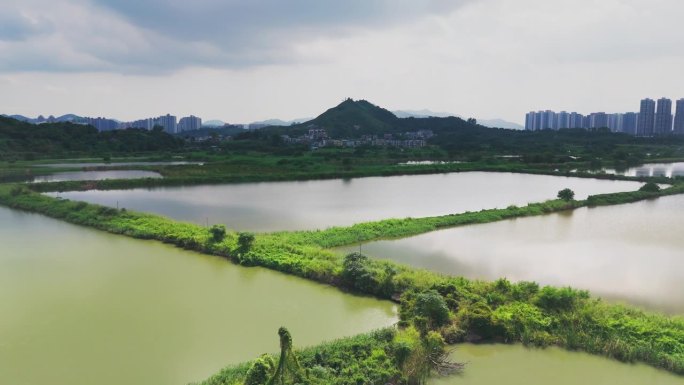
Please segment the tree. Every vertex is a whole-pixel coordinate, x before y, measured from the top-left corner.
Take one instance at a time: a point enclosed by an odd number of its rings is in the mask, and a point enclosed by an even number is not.
[[[424,292],[417,295],[415,303],[414,313],[416,317],[424,317],[427,321],[429,327],[433,328],[445,325],[449,322],[449,309],[443,297],[436,290],[430,290],[425,292]]]
[[[370,262],[366,256],[357,252],[347,254],[343,262],[343,267],[342,278],[348,287],[365,292],[373,292],[376,286],[370,266]]]
[[[574,200],[575,193],[570,189],[569,188],[565,188],[565,189],[559,191],[557,195],[558,198],[563,200],[567,202]]]
[[[638,191],[655,193],[660,192],[661,189],[659,185],[653,182],[649,182],[642,186]]]
[[[241,232],[238,236],[238,250],[241,255],[242,255],[248,252],[251,248],[255,238],[254,234],[246,232]]]
[[[226,227],[223,225],[213,225],[209,230],[212,236],[212,240],[215,242],[220,242],[225,238],[226,234]]]
[[[287,328],[281,327],[278,332],[280,339],[281,352],[277,367],[274,374],[267,383],[267,385],[303,384],[309,383],[306,372],[302,368],[296,355],[293,350],[293,345],[292,338]]]

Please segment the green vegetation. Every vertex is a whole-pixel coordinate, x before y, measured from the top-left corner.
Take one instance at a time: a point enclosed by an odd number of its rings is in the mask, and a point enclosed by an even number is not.
[[[281,352],[279,357],[272,355],[264,355],[251,362],[225,368],[215,375],[201,383],[201,385],[243,385],[288,384],[324,385],[389,384],[422,384],[431,371],[432,364],[428,365],[425,358],[439,360],[442,370],[458,370],[462,366],[449,363],[443,360],[444,342],[439,335],[433,333],[424,337],[414,328],[399,330],[389,328],[349,338],[342,339],[297,351],[283,341],[284,329],[280,328]]]
[[[567,188],[564,189],[558,192],[557,197],[567,202],[574,200],[575,193],[571,189]]]
[[[644,192],[656,193],[660,191],[661,189],[659,185],[653,182],[649,182],[642,186],[639,190],[639,191]]]
[[[35,125],[19,121],[8,117],[0,116],[0,160],[12,161],[75,156],[95,155],[101,158],[109,157],[113,154],[120,154],[143,153],[178,150],[184,147],[184,141],[158,130],[149,131],[138,129],[133,129],[98,132],[94,127],[90,126],[68,123],[50,123]]]
[[[40,213],[111,232],[146,239],[156,239],[185,248],[223,256],[246,266],[261,266],[377,297],[401,301],[401,336],[414,330],[422,342],[411,345],[422,352],[407,361],[385,354],[387,362],[379,350],[369,356],[382,362],[385,368],[393,368],[392,375],[412,373],[418,381],[425,376],[425,358],[439,362],[437,349],[440,339],[449,343],[483,340],[519,342],[541,346],[556,345],[630,361],[640,361],[684,375],[684,321],[621,306],[609,305],[581,291],[544,287],[528,282],[513,284],[505,280],[482,282],[440,275],[390,262],[373,260],[357,253],[342,257],[326,248],[383,238],[408,236],[447,227],[541,214],[585,206],[617,204],[684,192],[684,184],[679,184],[657,192],[640,191],[593,196],[585,201],[552,201],[524,206],[426,218],[392,219],[318,231],[283,232],[267,234],[252,234],[227,231],[220,242],[214,236],[215,230],[151,215],[52,198],[35,193],[23,186],[0,185],[0,203],[16,208]],[[362,355],[359,359],[349,361],[349,365],[358,365],[350,375],[339,377],[346,381],[368,368],[360,363],[367,357]],[[236,378],[227,375],[216,384],[240,383],[242,376],[233,382],[224,379]],[[377,368],[366,373],[385,373]],[[249,368],[237,370],[245,375]],[[261,369],[269,369],[265,362]]]

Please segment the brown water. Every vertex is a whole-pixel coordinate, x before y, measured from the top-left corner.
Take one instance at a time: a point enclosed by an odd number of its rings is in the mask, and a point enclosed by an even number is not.
[[[680,195],[629,204],[591,209],[585,208],[570,212],[449,229],[398,240],[379,241],[362,245],[361,250],[367,254],[445,273],[489,280],[506,277],[514,281],[526,280],[558,286],[568,286],[590,290],[592,294],[630,303],[665,312],[684,314],[684,196]],[[358,250],[359,245],[341,249],[345,251]]]
[[[360,222],[390,218],[433,216],[507,206],[511,204],[522,205],[556,198],[557,192],[566,187],[574,190],[578,199],[584,199],[590,194],[637,190],[640,183],[523,174],[468,172],[444,174],[361,178],[357,179],[296,182],[258,183],[103,191],[55,193],[50,195],[105,205],[155,213],[181,220],[204,224],[225,223],[230,228],[241,230],[262,231],[312,229],[348,225]]]
[[[428,385],[599,385],[684,385],[684,377],[676,375],[641,364],[637,365],[626,364],[605,358],[582,353],[565,351],[557,348],[537,349],[528,349],[519,345],[480,345],[465,344],[456,346],[452,356],[453,361],[467,363],[465,371],[460,375],[430,380]]]
[[[243,268],[218,258],[189,252],[156,242],[136,240],[75,226],[37,215],[23,213],[0,207],[0,385],[170,385],[202,380],[227,365],[252,359],[262,353],[278,351],[277,327],[288,326],[298,347],[315,344],[325,340],[352,335],[393,324],[397,319],[395,306],[388,302],[345,294],[333,288],[260,268]]]

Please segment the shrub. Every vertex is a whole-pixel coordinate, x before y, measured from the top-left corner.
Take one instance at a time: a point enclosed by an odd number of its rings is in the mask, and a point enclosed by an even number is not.
[[[653,182],[648,182],[639,189],[639,191],[646,192],[650,192],[655,193],[660,192],[661,189],[659,185]]]
[[[575,193],[571,189],[567,188],[564,189],[559,191],[557,195],[558,198],[563,200],[567,202],[574,200]]]
[[[223,225],[213,225],[209,230],[210,233],[212,237],[212,241],[216,242],[220,242],[225,238],[226,234],[226,227]]]
[[[423,317],[427,320],[428,324],[431,328],[437,328],[446,325],[449,321],[449,310],[443,297],[439,293],[434,290],[431,290],[418,294],[415,301],[414,313],[416,317]]]

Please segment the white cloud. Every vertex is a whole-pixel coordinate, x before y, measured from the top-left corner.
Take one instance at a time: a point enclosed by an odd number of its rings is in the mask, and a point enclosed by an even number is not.
[[[641,97],[684,97],[684,78],[678,75],[684,65],[684,32],[680,31],[678,17],[684,13],[684,2],[677,0],[492,0],[452,2],[446,1],[282,1],[154,0],[148,1],[25,0],[0,7],[1,15],[20,15],[20,20],[0,31],[0,73],[12,81],[0,95],[0,106],[25,106],[19,111],[4,111],[30,114],[71,112],[129,119],[168,112],[241,122],[274,117],[295,118],[314,115],[347,97],[364,98],[391,109],[430,109],[480,117],[501,117],[520,122],[527,110],[544,108],[575,110],[582,112],[635,110]],[[66,90],[66,94],[47,89],[47,84]]]

